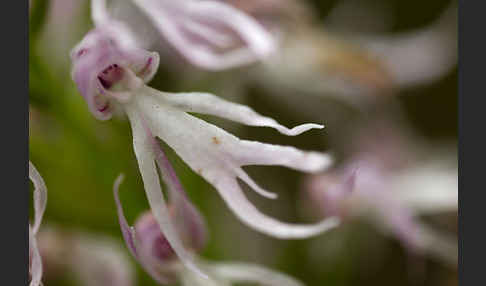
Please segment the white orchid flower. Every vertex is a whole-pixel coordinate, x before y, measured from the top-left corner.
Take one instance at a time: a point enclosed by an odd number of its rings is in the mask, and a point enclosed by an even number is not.
[[[279,165],[310,173],[322,171],[331,165],[333,159],[327,154],[315,152],[305,152],[292,147],[274,145],[240,139],[215,126],[189,114],[191,112],[213,115],[252,126],[271,127],[283,134],[293,136],[314,128],[324,128],[317,124],[305,124],[289,129],[270,118],[262,116],[246,106],[229,102],[207,93],[167,93],[156,90],[146,85],[156,72],[159,62],[158,54],[138,48],[130,31],[121,22],[109,21],[99,25],[87,34],[83,40],[72,50],[71,57],[73,66],[72,77],[94,116],[102,121],[111,118],[114,108],[120,108],[126,112],[132,128],[134,148],[151,209],[164,235],[183,263],[190,268],[197,271],[190,256],[184,248],[170,219],[161,188],[155,164],[160,148],[156,138],[162,139],[196,172],[214,186],[231,209],[247,226],[271,236],[283,239],[292,239],[305,238],[321,233],[339,224],[337,218],[330,218],[316,224],[304,225],[283,223],[259,212],[244,195],[236,179],[240,179],[261,195],[270,198],[276,198],[275,194],[261,189],[247,174],[241,167],[248,165]]]

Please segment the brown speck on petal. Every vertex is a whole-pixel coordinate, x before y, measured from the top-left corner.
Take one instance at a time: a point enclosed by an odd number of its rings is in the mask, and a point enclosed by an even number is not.
[[[219,144],[221,143],[217,137],[212,137],[212,139],[213,143],[218,145]]]

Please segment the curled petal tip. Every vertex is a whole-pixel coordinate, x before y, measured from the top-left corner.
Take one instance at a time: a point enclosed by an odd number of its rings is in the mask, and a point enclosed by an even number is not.
[[[317,124],[311,123],[306,123],[308,124],[304,124],[296,126],[290,129],[280,125],[279,126],[275,126],[280,133],[290,136],[294,136],[299,135],[312,129],[320,129],[324,128],[324,125]]]
[[[311,173],[315,173],[323,171],[330,167],[333,164],[334,160],[332,156],[328,154],[324,153],[314,152],[309,152],[308,151],[306,160],[306,164],[304,167],[307,171]]]

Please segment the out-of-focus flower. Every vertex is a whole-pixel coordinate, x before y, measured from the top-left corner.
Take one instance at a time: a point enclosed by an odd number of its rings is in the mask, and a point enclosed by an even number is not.
[[[359,141],[363,143],[364,151],[353,156],[339,168],[325,174],[312,177],[307,183],[307,195],[315,208],[324,216],[328,215],[339,216],[344,220],[361,217],[369,218],[380,228],[386,232],[392,234],[400,240],[407,249],[413,252],[429,252],[454,265],[457,263],[457,248],[456,239],[452,238],[450,234],[440,232],[420,220],[420,216],[453,212],[457,211],[457,197],[458,187],[457,168],[452,159],[448,162],[442,153],[440,159],[432,158],[424,160],[418,156],[426,151],[422,150],[415,154],[400,148],[396,145],[388,146],[394,140],[381,140],[373,138],[374,145],[369,142]]]
[[[388,36],[382,35],[354,35],[354,41],[359,46],[370,51],[385,67],[390,73],[396,86],[403,88],[427,84],[436,81],[449,72],[457,65],[457,6],[454,3],[443,12],[440,18],[430,25],[416,31],[406,32]]]
[[[316,19],[312,9],[309,8],[306,2],[293,0],[216,0],[218,1],[227,3],[249,15],[250,15],[255,19],[274,35],[278,39],[286,34],[296,30],[300,26],[305,25],[309,25]]]
[[[46,206],[47,200],[47,189],[44,181],[33,164],[29,160],[29,177],[32,181],[34,185],[33,201],[34,203],[34,221],[33,226],[29,225],[29,264],[30,286],[35,286],[42,285],[42,260],[40,255],[36,236],[38,232]]]
[[[118,192],[123,177],[121,176],[115,181],[114,194],[121,230],[127,246],[132,254],[152,277],[156,281],[161,284],[173,283],[178,280],[184,285],[190,286],[199,285],[230,285],[234,283],[247,282],[268,285],[297,286],[303,284],[288,276],[255,264],[227,262],[221,263],[208,262],[196,256],[203,247],[206,239],[206,231],[203,219],[187,197],[176,177],[170,172],[167,176],[169,180],[169,209],[171,210],[169,219],[174,220],[178,233],[193,256],[198,267],[208,275],[206,279],[187,270],[181,264],[167,240],[160,230],[156,220],[150,211],[145,212],[135,223],[135,227],[130,227],[124,215]]]
[[[146,15],[152,24],[158,31],[187,61],[201,68],[212,70],[221,70],[248,64],[264,59],[276,49],[276,45],[272,36],[253,18],[225,3],[213,0],[205,1],[184,0],[180,1],[168,0],[134,0],[133,4]],[[104,22],[108,17],[117,16],[115,12],[108,15],[108,11],[103,9],[105,0],[93,0],[94,21],[98,25]],[[124,5],[114,2],[111,7],[116,12],[117,5]]]
[[[315,14],[301,1],[288,0],[282,1],[269,0],[265,1],[247,1],[233,0],[228,2],[251,15],[269,30],[279,42],[279,49],[262,65],[257,68],[252,79],[266,87],[277,89],[279,96],[283,87],[296,91],[319,95],[335,96],[349,100],[356,96],[382,94],[388,92],[392,85],[392,80],[385,68],[366,49],[362,49],[348,41],[338,35],[332,35],[323,31]]]
[[[362,108],[362,103],[376,99],[375,95],[384,95],[393,94],[397,89],[411,87],[432,82],[449,72],[457,63],[457,8],[455,4],[451,4],[436,22],[419,30],[391,35],[382,34],[345,33],[338,31],[331,25],[322,26],[308,7],[301,1],[286,0],[282,1],[267,0],[263,1],[250,0],[249,1],[231,0],[229,3],[249,14],[256,19],[270,31],[279,42],[279,50],[253,72],[253,80],[281,97],[283,87],[291,91],[292,96],[297,91],[306,94],[334,97]],[[349,19],[353,19],[354,23],[363,24],[352,17],[358,8],[349,1],[342,1],[352,5],[348,6]]]
[[[276,198],[275,194],[261,189],[247,174],[241,167],[247,165],[279,165],[310,173],[321,171],[327,168],[333,162],[329,155],[315,152],[305,152],[292,147],[274,145],[240,139],[215,126],[188,114],[190,112],[214,115],[251,126],[271,127],[286,135],[293,136],[314,128],[324,128],[317,124],[305,124],[289,129],[279,124],[273,119],[260,115],[248,107],[225,101],[213,95],[204,93],[167,93],[158,91],[146,85],[155,73],[159,62],[158,54],[149,52],[137,47],[131,33],[123,24],[110,19],[106,21],[95,20],[97,27],[88,33],[82,41],[72,50],[71,57],[73,66],[72,77],[94,116],[101,120],[108,120],[116,107],[123,109],[128,116],[132,128],[134,148],[147,195],[153,214],[166,238],[183,263],[196,271],[189,255],[182,244],[168,214],[156,169],[155,162],[162,152],[156,137],[164,141],[195,171],[215,187],[233,212],[247,225],[256,230],[275,237],[285,239],[305,238],[325,231],[337,225],[337,218],[330,218],[316,224],[306,225],[282,223],[259,212],[244,195],[237,181],[238,177],[258,193],[269,198]],[[104,18],[94,13],[94,19]],[[168,169],[159,162],[159,168]]]
[[[43,258],[45,266],[45,276],[47,280],[54,280],[59,278],[64,273],[71,273],[74,281],[76,285],[95,286],[131,286],[135,285],[135,275],[133,267],[119,242],[109,237],[101,235],[97,235],[80,231],[65,230],[61,228],[51,225],[47,225],[38,235],[39,248]]]

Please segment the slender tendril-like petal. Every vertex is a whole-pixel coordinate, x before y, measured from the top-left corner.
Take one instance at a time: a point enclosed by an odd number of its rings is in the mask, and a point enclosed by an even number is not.
[[[153,279],[162,284],[170,283],[170,280],[162,274],[157,272],[154,267],[154,263],[150,261],[150,255],[147,250],[147,246],[140,246],[137,240],[137,235],[133,227],[129,226],[124,214],[121,202],[119,198],[119,187],[123,180],[124,176],[120,174],[115,181],[113,190],[117,209],[118,218],[123,237],[126,245],[130,252],[133,256],[142,266]]]
[[[223,179],[215,185],[223,199],[234,213],[246,224],[256,230],[271,236],[283,239],[294,239],[310,237],[326,231],[337,226],[340,220],[336,217],[327,218],[319,223],[306,225],[302,224],[297,224],[283,223],[265,215],[259,211],[255,207],[245,196],[235,180]]]
[[[34,212],[35,214],[33,228],[33,233],[35,234],[38,232],[46,206],[47,202],[47,188],[44,181],[37,170],[33,164],[29,160],[29,177],[32,181],[35,189],[33,194],[34,198]]]
[[[178,234],[173,224],[170,219],[169,213],[162,192],[155,164],[155,158],[152,149],[151,138],[148,137],[143,126],[142,115],[133,110],[127,110],[130,121],[132,126],[134,149],[138,162],[147,197],[153,214],[160,227],[162,232],[181,261],[185,266],[199,274],[203,277],[207,277],[194,263],[190,254],[186,251]]]
[[[133,228],[129,226],[129,225],[124,214],[123,209],[121,202],[119,198],[119,188],[125,176],[121,174],[116,178],[113,189],[115,201],[117,209],[118,218],[122,233],[122,235],[129,250],[132,255],[136,258],[138,257],[136,248],[135,244],[135,240]]]
[[[280,165],[304,171],[315,172],[322,170],[328,167],[331,161],[328,155],[315,152],[304,152],[291,147],[287,147],[242,140],[213,125],[188,114],[174,106],[160,103],[165,94],[154,90],[148,87],[144,87],[139,90],[137,99],[126,105],[126,109],[132,122],[138,120],[134,114],[139,113],[145,114],[144,120],[152,133],[166,142],[187,164],[215,187],[229,206],[242,221],[250,227],[271,236],[282,238],[305,238],[330,229],[338,224],[338,218],[330,218],[316,224],[303,225],[282,223],[259,212],[246,198],[237,182],[237,177],[247,182],[254,188],[256,184],[248,178],[240,166],[256,164],[269,165]],[[134,138],[142,137],[134,133]]]
[[[205,93],[194,92],[192,93],[164,93],[164,97],[159,97],[163,103],[172,105],[187,112],[192,112],[213,115],[251,126],[268,127],[274,128],[281,133],[290,136],[295,136],[314,128],[321,129],[325,126],[317,124],[303,124],[290,129],[280,124],[274,119],[260,115],[252,109],[247,106],[227,101],[211,94]]]
[[[42,262],[37,243],[34,233],[31,226],[29,224],[29,241],[30,263],[30,269],[31,281],[29,285],[30,286],[37,286],[42,285],[41,281],[42,275]]]
[[[303,286],[303,283],[289,276],[264,267],[256,264],[238,263],[231,262],[229,263],[216,263],[210,264],[211,272],[233,282],[251,282],[269,286]]]

